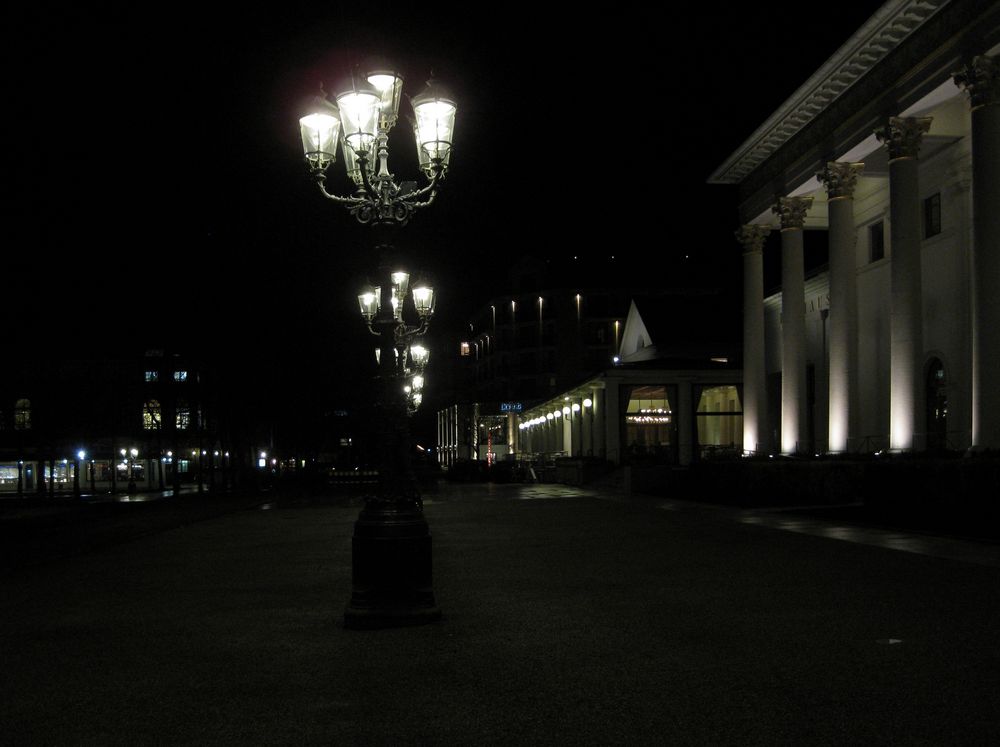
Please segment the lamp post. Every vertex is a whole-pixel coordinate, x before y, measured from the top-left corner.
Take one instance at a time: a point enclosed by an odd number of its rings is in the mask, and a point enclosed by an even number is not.
[[[137,490],[136,483],[134,477],[134,468],[135,460],[138,455],[138,451],[134,446],[127,451],[124,448],[119,451],[126,466],[128,479],[127,490],[128,495],[134,494]]]
[[[410,289],[410,275],[394,266],[397,257],[385,233],[407,224],[415,212],[432,205],[449,167],[456,112],[455,99],[434,80],[410,100],[419,168],[428,183],[420,189],[414,181],[397,182],[388,169],[389,134],[397,122],[404,79],[393,70],[375,69],[360,79],[357,75],[337,89],[334,103],[323,94],[310,100],[308,113],[300,121],[303,150],[311,173],[323,197],[346,208],[360,223],[378,228],[378,280],[358,296],[362,318],[377,341],[376,408],[380,441],[378,488],[376,494],[367,496],[354,528],[352,543],[352,594],[343,618],[348,628],[374,628],[425,623],[441,618],[432,589],[431,538],[411,463],[408,417],[420,406],[428,351],[419,341],[427,331],[434,308],[434,289],[420,282]],[[347,196],[333,195],[326,188],[327,169],[336,160],[338,143],[354,192]],[[407,324],[406,317],[416,315],[417,324]]]

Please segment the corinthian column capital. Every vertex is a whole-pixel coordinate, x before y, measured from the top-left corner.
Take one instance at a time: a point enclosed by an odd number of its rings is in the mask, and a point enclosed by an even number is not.
[[[875,131],[876,137],[888,147],[890,161],[904,158],[913,159],[917,158],[923,134],[929,131],[932,117],[908,118],[892,117],[887,124]]]
[[[823,170],[817,174],[817,178],[826,186],[830,200],[853,198],[853,194],[857,181],[864,169],[864,163],[828,162]]]
[[[803,228],[806,214],[813,202],[813,197],[779,197],[777,201],[772,207],[772,212],[780,218],[782,231],[799,229]]]
[[[743,246],[744,254],[761,253],[765,239],[769,235],[771,228],[770,226],[758,224],[749,224],[741,226],[735,233],[736,240]]]
[[[974,110],[981,107],[1000,103],[1000,58],[983,55],[976,57],[959,71],[953,74],[954,82],[969,94],[971,107]]]

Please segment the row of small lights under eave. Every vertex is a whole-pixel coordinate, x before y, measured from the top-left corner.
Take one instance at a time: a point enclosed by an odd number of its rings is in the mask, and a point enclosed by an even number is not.
[[[520,423],[518,427],[522,430],[538,425],[541,425],[563,416],[569,417],[578,412],[581,412],[582,408],[591,408],[594,402],[589,398],[582,400],[582,405],[574,402],[570,405],[565,405],[560,409],[558,408],[550,412]]]

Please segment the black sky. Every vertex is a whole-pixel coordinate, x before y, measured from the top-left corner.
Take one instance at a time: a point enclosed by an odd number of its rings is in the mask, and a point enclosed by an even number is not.
[[[697,274],[739,291],[740,258],[732,234],[737,221],[734,192],[704,184],[709,174],[874,11],[878,3],[852,3],[812,20],[800,3],[712,4],[690,7],[549,11],[509,4],[424,10],[412,3],[391,22],[378,22],[377,13],[397,14],[389,4],[284,4],[182,12],[174,6],[22,14],[9,25],[4,66],[13,73],[13,131],[8,131],[7,233],[2,312],[24,347],[52,357],[176,343],[254,364],[274,382],[305,372],[304,392],[314,385],[335,400],[362,372],[356,363],[369,346],[355,317],[355,293],[370,266],[372,237],[345,212],[322,201],[303,168],[297,129],[298,103],[324,80],[329,85],[372,50],[398,62],[412,96],[431,72],[451,86],[460,102],[451,174],[437,204],[414,219],[397,242],[415,268],[434,273],[440,294],[441,334],[448,335],[494,292],[502,291],[509,262],[527,252],[557,260],[574,254],[595,262],[612,252],[644,277],[688,254]],[[390,138],[390,167],[399,178],[417,178],[414,148],[403,127]],[[347,188],[338,162],[327,184]]]

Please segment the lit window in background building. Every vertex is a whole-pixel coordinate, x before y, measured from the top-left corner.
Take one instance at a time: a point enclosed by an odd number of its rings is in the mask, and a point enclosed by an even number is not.
[[[146,370],[145,373],[145,381],[148,383],[157,382],[159,379],[159,372],[154,370]]]
[[[460,343],[460,355],[465,358],[471,354],[470,343],[464,341]]]
[[[146,430],[160,430],[162,426],[162,409],[158,400],[152,399],[144,403],[142,417],[143,415],[143,428]]]
[[[29,399],[18,399],[15,404],[14,415],[14,426],[15,430],[27,430],[31,429],[31,403]]]
[[[174,371],[174,380],[180,382],[187,381],[188,377],[188,371]]]
[[[177,430],[185,430],[189,428],[191,420],[190,415],[190,409],[185,401],[179,400],[177,404],[175,421]]]

